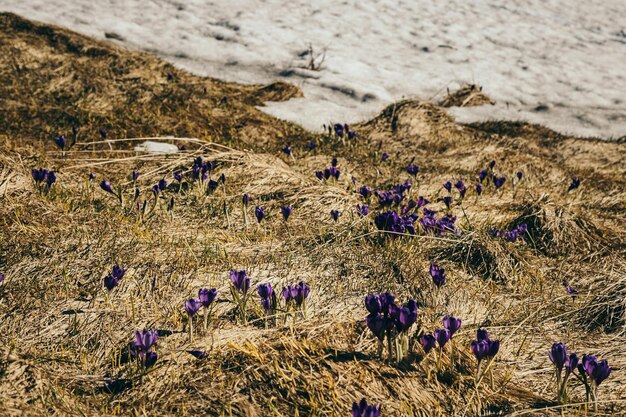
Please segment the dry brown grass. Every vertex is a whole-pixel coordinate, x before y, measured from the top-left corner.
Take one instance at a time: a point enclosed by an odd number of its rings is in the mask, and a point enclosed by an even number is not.
[[[264,100],[291,97],[295,90],[280,84],[264,87],[229,84],[184,73],[147,54],[133,53],[71,33],[0,14],[0,204],[0,270],[7,278],[0,286],[0,415],[157,415],[347,416],[351,402],[363,398],[383,404],[384,416],[477,415],[548,415],[625,415],[626,275],[624,233],[626,225],[626,150],[623,144],[564,137],[540,127],[503,122],[463,127],[432,103],[408,101],[395,103],[370,122],[354,127],[360,138],[346,144],[328,140],[260,113],[254,106]],[[421,170],[413,194],[436,200],[444,180],[462,178],[469,182],[493,158],[498,172],[509,177],[502,193],[490,189],[478,200],[470,189],[462,210],[456,206],[462,236],[382,238],[369,221],[353,214],[358,199],[350,178],[380,189],[407,179],[404,168],[414,157]],[[445,357],[441,372],[435,372],[433,358],[415,347],[407,362],[399,365],[377,360],[375,343],[364,324],[363,295],[390,290],[402,300],[413,297],[421,304],[418,331],[431,331],[446,313],[461,316],[465,322],[454,343],[454,362]],[[187,189],[179,194],[174,186],[165,193],[176,200],[172,216],[161,208],[145,219],[120,208],[114,197],[86,184],[89,171],[130,191],[129,172],[139,169],[142,200],[156,181],[190,165],[198,154],[219,164],[212,178],[225,174],[227,183],[209,196]],[[230,268],[247,268],[254,283],[271,282],[277,287],[304,279],[312,285],[308,317],[265,329],[255,298],[247,327],[237,324],[227,285]],[[572,406],[561,407],[554,402],[553,370],[545,352],[554,341],[563,341],[578,353],[594,353],[609,360],[615,371],[600,387],[600,412],[585,411],[584,392],[574,389]],[[487,326],[502,342],[492,381],[479,386],[480,406],[473,385],[475,363],[468,346],[478,326]],[[207,331],[199,330],[190,344],[182,302],[206,286],[218,287],[217,315]],[[172,156],[135,154],[128,141],[94,144],[102,126],[116,139],[169,135],[201,139],[186,142],[186,150]],[[158,329],[158,364],[143,374],[128,362],[127,345],[135,328]],[[38,195],[30,178],[30,168],[47,167],[58,171],[58,182],[49,196]],[[526,221],[530,232],[524,241],[513,244],[488,237],[489,226],[505,227]],[[79,124],[83,136],[65,157],[53,145],[51,136],[69,130]],[[427,271],[432,260],[447,267],[449,281],[436,298]],[[326,167],[336,155],[342,175],[337,184],[317,182],[312,171]],[[129,270],[108,298],[101,280],[116,262]],[[240,201],[244,192],[251,195],[250,225],[245,228]],[[257,227],[252,211],[257,203],[268,209],[269,218]],[[295,206],[287,227],[282,220],[279,208],[283,203]],[[583,179],[580,191],[565,193],[572,175]],[[514,192],[509,181],[517,170],[524,170],[524,179]],[[295,158],[288,158],[279,151],[286,142],[293,143]],[[564,281],[581,291],[574,301],[565,292]],[[210,355],[199,361],[185,351],[200,348]],[[337,225],[329,217],[331,208],[343,211]],[[312,138],[320,144],[313,153],[305,147]],[[110,392],[104,389],[106,380],[117,380]],[[383,151],[392,155],[384,164],[379,159]]]

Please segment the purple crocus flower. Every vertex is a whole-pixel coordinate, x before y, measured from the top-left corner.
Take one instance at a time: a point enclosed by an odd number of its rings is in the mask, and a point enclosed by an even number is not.
[[[570,355],[569,355],[566,359],[564,366],[567,372],[570,373],[574,372],[577,368],[578,363],[579,359],[575,353],[574,353]]]
[[[338,161],[336,157],[333,157],[331,161],[331,167],[337,168],[336,167],[338,166]]]
[[[596,386],[599,386],[604,380],[608,378],[612,370],[609,366],[607,360],[603,360],[597,363],[593,369],[591,376],[594,381]]]
[[[415,176],[419,173],[419,168],[418,166],[414,164],[411,164],[406,167],[406,170],[410,175]]]
[[[384,161],[388,159],[389,158],[389,154],[385,152],[384,151],[381,157],[381,160]]]
[[[243,205],[247,207],[249,202],[249,196],[247,193],[243,195],[242,200]]]
[[[360,196],[366,199],[370,197],[372,193],[372,191],[370,187],[364,185],[360,187],[359,192]]]
[[[4,281],[5,277],[6,276],[2,273],[0,273],[0,283],[2,283]]]
[[[480,196],[482,194],[483,188],[481,184],[479,183],[478,185],[477,183],[475,189],[478,196]]]
[[[104,279],[104,285],[106,289],[110,291],[118,285],[119,281],[118,279],[109,274]]]
[[[448,341],[450,340],[451,336],[450,331],[447,329],[435,329],[434,334],[434,336],[440,348],[443,348]]]
[[[322,171],[317,171],[316,170],[315,175],[321,182],[324,178],[324,172]]]
[[[416,322],[417,318],[417,304],[414,300],[410,300],[405,307],[400,307],[393,305],[389,307],[390,314],[394,320],[394,323],[399,334],[400,333],[404,333],[408,331],[412,325]]]
[[[294,297],[292,292],[292,297],[294,300],[296,304],[296,306],[300,307],[304,302],[308,296],[310,292],[310,286],[302,281],[300,281],[297,285],[293,287],[296,291],[296,292]]]
[[[444,285],[446,281],[445,270],[444,268],[440,267],[438,263],[433,263],[430,267],[429,272],[432,278],[435,285],[439,288]]]
[[[54,171],[49,171],[46,177],[46,183],[48,187],[51,187],[56,181],[56,175]]]
[[[385,340],[384,339],[386,327],[386,321],[383,317],[378,314],[369,314],[365,320],[367,326],[374,335],[381,341]]]
[[[579,293],[577,289],[571,286],[567,286],[566,289],[567,294],[571,295],[573,299],[574,299]]]
[[[208,308],[213,302],[216,299],[217,295],[217,291],[215,288],[211,289],[204,288],[199,290],[198,295],[199,300],[202,304],[203,307]]]
[[[521,181],[523,177],[523,173],[522,171],[518,171],[516,174],[516,175],[518,179],[518,181]]]
[[[480,180],[481,184],[488,175],[488,171],[486,170],[481,170],[479,173],[479,182]]]
[[[104,179],[100,184],[101,189],[109,193],[114,194],[111,183],[108,180]]]
[[[366,205],[362,205],[362,206],[357,204],[356,209],[357,214],[361,217],[365,217],[366,216],[369,214],[369,207]]]
[[[450,333],[450,338],[452,338],[455,333],[460,329],[462,323],[461,319],[446,315],[443,319],[442,321],[444,328],[446,328]]]
[[[132,177],[132,181],[137,181],[138,177],[139,179],[140,173],[138,171],[134,170],[133,169],[131,176]]]
[[[287,156],[291,156],[292,154],[292,148],[290,144],[287,144],[282,150]]]
[[[175,172],[174,175],[173,174],[175,180],[180,183],[183,179],[183,174],[180,172]]]
[[[559,372],[561,372],[568,357],[566,347],[563,343],[559,342],[553,344],[548,354],[549,358],[556,367]]]
[[[99,132],[101,135],[102,139],[106,139],[107,137],[107,130],[103,128],[102,127],[99,131]]]
[[[495,167],[496,163],[496,162],[497,161],[493,160],[489,163],[488,167],[489,165],[489,169],[493,169]]]
[[[135,335],[135,339],[134,346],[140,348],[141,348],[141,352],[148,352],[152,346],[156,344],[158,337],[157,332],[152,330],[148,330],[144,328],[140,333],[137,329],[134,333]]]
[[[90,173],[88,178],[90,182],[94,181],[95,179],[95,174],[94,176],[93,172],[90,172]]]
[[[499,350],[500,345],[500,341],[498,340],[493,340],[489,339],[488,341],[487,339],[488,347],[488,356],[491,357],[495,357]]]
[[[266,283],[264,284],[259,284],[257,287],[257,292],[262,299],[268,299],[272,296],[273,292],[273,291],[272,287],[270,283]]]
[[[288,221],[289,216],[292,214],[293,208],[292,206],[282,206],[281,208],[281,212],[285,221]]]
[[[198,300],[191,298],[185,302],[184,307],[185,310],[189,316],[189,317],[193,317],[198,311],[202,306],[202,303]]]
[[[112,269],[111,273],[104,278],[104,284],[106,288],[110,291],[117,286],[119,282],[125,274],[125,269],[121,268],[116,263]]]
[[[382,312],[382,302],[379,294],[372,294],[374,295],[369,295],[365,297],[365,306],[368,312],[372,314],[378,314]]]
[[[473,340],[471,343],[471,350],[474,355],[479,363],[488,356],[489,350],[488,340]]]
[[[266,214],[264,209],[262,207],[258,206],[255,209],[255,215],[259,223],[263,220]]]
[[[296,293],[292,291],[294,287],[290,286],[286,286],[288,287],[283,287],[281,293],[283,297],[287,303],[291,301],[293,297],[291,295]]]
[[[62,150],[64,150],[66,144],[66,140],[64,135],[60,135],[59,137],[54,138],[54,141],[57,146]]]
[[[116,265],[113,266],[111,274],[114,277],[119,280],[125,275],[125,269],[116,264]]]
[[[164,191],[167,187],[167,182],[165,178],[162,179],[158,181],[158,187],[160,191]]]
[[[339,124],[334,124],[333,128],[334,130],[335,135],[341,138],[344,134],[344,129],[343,125]]]
[[[245,293],[247,292],[250,286],[250,279],[247,275],[245,270],[230,270],[230,280],[233,286],[239,291]]]
[[[446,181],[443,185],[443,188],[447,190],[449,192],[451,192],[452,187],[452,183],[450,181]]]
[[[578,188],[579,188],[580,184],[581,184],[581,180],[577,178],[572,178],[572,181],[568,188],[567,192],[569,193],[569,192]]]
[[[364,397],[359,403],[354,402],[352,406],[352,417],[380,417],[381,413],[381,405],[375,406],[377,405],[368,405]]]
[[[451,196],[446,196],[441,199],[449,210],[451,205],[453,201],[453,200]]]
[[[458,191],[460,193],[460,197],[464,199],[467,189],[463,181],[461,180],[460,180],[456,182],[454,186]]]
[[[493,177],[493,182],[496,189],[498,189],[505,183],[506,179],[506,177],[497,177],[495,174]]]
[[[427,355],[434,347],[436,347],[436,341],[435,337],[431,334],[425,334],[420,337],[420,339],[421,345]]]
[[[340,215],[340,211],[336,210],[331,210],[330,213],[332,219],[336,222],[337,222]]]

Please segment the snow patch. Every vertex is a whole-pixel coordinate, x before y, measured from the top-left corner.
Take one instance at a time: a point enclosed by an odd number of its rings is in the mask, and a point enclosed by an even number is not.
[[[267,84],[278,79],[294,83],[303,90],[305,97],[285,103],[269,103],[262,110],[314,130],[331,121],[352,123],[370,118],[391,102],[403,98],[442,99],[446,91],[467,83],[482,85],[486,94],[496,101],[495,105],[450,110],[459,120],[518,119],[544,124],[562,132],[587,136],[618,137],[626,135],[626,70],[626,43],[624,39],[626,0],[529,0],[518,2],[507,0],[342,0],[232,0],[228,1],[186,0],[3,0],[0,9],[17,13],[29,18],[59,25],[102,39],[115,33],[116,42],[157,53],[161,57],[195,73],[237,82]],[[325,49],[325,58],[318,72],[306,69],[310,61],[309,44],[317,57]]]
[[[154,154],[172,154],[178,152],[178,147],[175,145],[167,143],[150,141],[146,141],[134,147],[135,152],[142,152]]]

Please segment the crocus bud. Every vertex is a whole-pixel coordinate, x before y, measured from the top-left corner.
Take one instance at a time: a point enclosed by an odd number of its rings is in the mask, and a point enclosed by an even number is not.
[[[282,206],[281,208],[281,212],[285,221],[287,221],[293,210],[294,209],[290,206]]]
[[[554,343],[548,353],[550,360],[554,363],[556,367],[559,372],[562,370],[567,359],[567,349],[563,343],[559,342],[560,343]]]
[[[105,179],[100,183],[100,185],[101,189],[109,193],[114,194],[111,183]]]
[[[258,206],[255,209],[255,215],[259,223],[263,220],[266,215],[265,211],[262,207]]]

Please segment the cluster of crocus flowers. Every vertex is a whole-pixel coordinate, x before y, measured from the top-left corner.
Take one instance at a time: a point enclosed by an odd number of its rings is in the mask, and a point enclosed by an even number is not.
[[[114,289],[119,283],[119,282],[125,274],[125,269],[116,264],[113,267],[111,273],[107,275],[104,279],[104,285],[106,289],[110,291]]]
[[[194,318],[201,308],[204,308],[204,329],[206,330],[208,323],[209,317],[211,314],[213,303],[217,296],[217,291],[215,288],[211,289],[203,288],[198,291],[198,299],[192,298],[186,300],[183,307],[189,318],[189,332],[190,340],[193,340],[193,324]]]
[[[151,350],[156,343],[158,338],[157,332],[152,330],[143,329],[141,332],[139,330],[135,330],[135,340],[131,343],[130,350],[131,356],[138,358],[141,364],[147,368],[153,366],[156,362],[158,358],[157,352]]]
[[[335,124],[326,126],[325,124],[323,129],[328,130],[329,137],[335,137],[341,139],[347,138],[349,139],[353,139],[357,137],[357,132],[351,131],[348,124],[341,124],[337,123]]]
[[[404,183],[398,184],[394,186],[390,189],[385,191],[375,190],[372,193],[378,197],[380,206],[383,207],[399,206],[402,201],[406,198],[406,193],[412,188],[412,184],[408,179]]]
[[[56,173],[52,170],[48,170],[42,168],[38,169],[32,169],[31,175],[34,181],[36,187],[39,192],[49,192],[53,184],[56,183]]]
[[[414,213],[402,216],[395,211],[391,210],[391,211],[381,213],[375,216],[374,222],[378,230],[386,232],[393,238],[400,236],[407,233],[411,235],[416,234],[414,224],[418,216],[418,215]]]
[[[292,286],[283,287],[281,294],[285,300],[286,306],[286,310],[288,311],[292,309],[295,311],[300,311],[304,316],[306,313],[306,301],[310,293],[310,285],[303,281],[300,282]]]
[[[398,363],[403,359],[408,352],[409,347],[408,338],[408,333],[411,328],[417,319],[417,304],[415,300],[410,300],[403,306],[398,306],[395,301],[395,296],[387,292],[385,293],[369,295],[365,297],[365,307],[369,313],[365,319],[366,324],[370,330],[378,340],[378,355],[382,359],[385,337],[387,341],[388,358],[391,360],[395,346],[395,358]]]
[[[526,234],[528,229],[527,224],[523,223],[518,225],[508,230],[502,230],[494,228],[490,228],[488,231],[489,235],[493,237],[502,237],[505,241],[509,242],[514,243],[521,237],[522,237]]]
[[[548,357],[555,366],[556,370],[557,392],[558,401],[563,403],[567,402],[567,386],[570,375],[575,375],[578,380],[582,382],[586,390],[586,398],[587,402],[592,401],[597,402],[597,389],[602,382],[609,377],[611,370],[606,360],[598,361],[597,357],[593,355],[584,355],[580,361],[576,353],[568,354],[566,346],[561,342],[553,344],[551,348],[548,352]],[[562,373],[565,369],[565,374]]]
[[[490,363],[499,351],[500,344],[499,340],[492,340],[489,336],[489,332],[485,329],[477,329],[477,339],[471,341],[470,347],[473,354],[477,358],[477,363],[476,384],[481,379],[480,375],[481,365],[486,359]]]
[[[351,415],[353,417],[381,417],[381,405],[369,405],[364,397],[359,403],[353,402],[352,406]]]
[[[315,171],[315,175],[320,181],[327,180],[331,178],[337,181],[341,175],[341,171],[337,168],[338,163],[337,159],[333,158],[331,162],[331,166],[327,168],[322,171]]]
[[[247,314],[246,307],[248,299],[250,286],[250,279],[245,270],[231,270],[229,276],[231,284],[230,287],[234,303],[237,305],[238,313],[243,324],[247,324]]]
[[[442,319],[443,328],[436,328],[432,334],[423,334],[420,338],[420,342],[423,349],[426,354],[436,347],[438,347],[437,369],[440,367],[441,359],[445,347],[452,339],[455,333],[460,329],[462,322],[460,318],[456,318],[448,315]]]
[[[439,218],[436,217],[436,211],[424,207],[423,212],[424,214],[420,221],[422,228],[426,234],[443,235],[447,232],[458,233],[455,224],[457,217],[450,214],[445,214]]]

